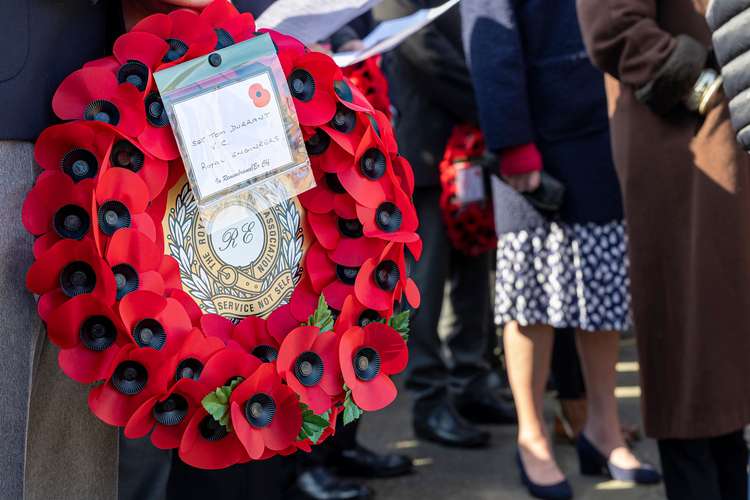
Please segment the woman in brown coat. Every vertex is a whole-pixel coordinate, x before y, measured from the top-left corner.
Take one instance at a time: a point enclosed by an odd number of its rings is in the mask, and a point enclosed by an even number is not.
[[[643,410],[646,433],[658,439],[668,496],[673,500],[747,499],[747,450],[740,431],[750,420],[750,158],[737,146],[724,101],[699,113],[690,97],[698,81],[711,83],[710,33],[703,16],[707,0],[578,0],[579,16],[586,45],[596,65],[609,74],[607,85],[615,162],[622,187],[629,234],[634,317],[638,334],[643,390]]]

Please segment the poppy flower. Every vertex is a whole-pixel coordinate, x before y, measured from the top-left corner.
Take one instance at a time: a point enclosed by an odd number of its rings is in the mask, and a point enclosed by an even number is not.
[[[103,249],[109,239],[117,230],[125,228],[133,228],[138,230],[154,241],[156,233],[154,221],[145,211],[148,205],[149,191],[144,181],[136,174],[124,168],[112,168],[103,173],[95,190],[95,210],[97,222],[94,234],[98,246]]]
[[[401,189],[409,196],[413,196],[415,185],[414,175],[412,167],[406,158],[400,155],[396,155],[391,157],[391,162],[393,167],[395,176],[399,181]]]
[[[133,345],[127,345],[121,349],[107,371],[106,382],[92,389],[89,394],[88,401],[89,408],[101,420],[110,425],[117,426],[125,426],[132,415],[144,402],[153,396],[165,392],[167,384],[167,376],[164,368],[164,360],[161,354],[152,349],[139,348]]]
[[[213,29],[217,37],[217,43],[214,50],[218,50],[248,39],[253,36],[255,29],[255,23],[253,17],[250,13],[241,13],[229,2],[217,1],[209,4],[201,11],[200,17],[208,23]]]
[[[386,150],[389,154],[394,155],[398,153],[398,146],[391,122],[391,119],[381,111],[375,110],[374,113],[367,115],[371,125],[375,131],[377,136],[382,142]]]
[[[322,414],[332,407],[336,399],[343,391],[342,382],[338,360],[338,347],[339,337],[333,330],[321,334],[320,328],[312,326],[301,326],[289,333],[281,345],[277,365],[277,371],[291,389],[299,395],[302,402],[309,406],[312,411],[317,414]]]
[[[354,157],[335,142],[331,140],[330,136],[320,128],[315,128],[308,132],[305,128],[305,146],[313,167],[321,170],[327,173],[337,173],[351,166],[354,162]]]
[[[376,207],[369,207],[358,204],[356,208],[358,217],[362,223],[364,235],[371,238],[379,238],[384,240],[402,242],[416,241],[419,237],[416,232],[418,225],[418,220],[416,210],[410,198],[399,189],[394,187],[392,197],[382,202]]]
[[[307,53],[306,47],[298,40],[293,37],[286,35],[274,30],[265,28],[260,28],[257,33],[263,34],[267,34],[271,39],[277,51],[277,55],[285,75],[289,77],[292,72],[297,59],[303,56]]]
[[[106,252],[106,260],[110,265],[115,278],[117,289],[117,300],[120,300],[128,294],[138,290],[147,290],[160,295],[164,294],[165,280],[158,270],[164,257],[163,253],[151,239],[134,229],[127,228],[116,232],[111,239]]]
[[[377,411],[390,404],[397,396],[397,389],[389,376],[399,373],[405,369],[408,361],[408,351],[405,343],[400,334],[388,326],[380,323],[371,323],[364,327],[352,327],[342,335],[339,347],[339,357],[344,383],[351,389],[354,402],[365,411]]]
[[[130,32],[146,32],[154,34],[166,42],[169,47],[162,59],[161,69],[210,53],[217,45],[217,36],[211,26],[205,18],[201,18],[198,13],[185,9],[178,9],[166,14],[154,14],[143,19],[132,28]]]
[[[275,339],[277,344],[281,343],[288,333],[301,324],[301,321],[294,317],[291,310],[291,305],[287,303],[274,310],[267,318],[267,328],[269,335]]]
[[[360,90],[374,109],[390,116],[390,101],[388,91],[388,82],[380,67],[381,56],[373,56],[357,64],[344,68],[343,72],[353,86]]]
[[[218,314],[204,314],[200,319],[200,327],[207,336],[216,338],[221,340],[225,345],[229,343],[235,324],[228,319]]]
[[[166,110],[160,95],[153,87],[144,98],[145,117],[146,117],[145,125],[142,131],[138,136],[138,140],[144,149],[156,158],[167,161],[176,159],[179,155],[179,150],[169,120]]]
[[[248,460],[247,452],[239,440],[236,432],[230,432],[210,415],[206,411],[203,407],[198,407],[186,427],[179,445],[179,457],[185,463],[193,467],[210,470],[223,469]]]
[[[342,73],[341,78],[335,79],[333,84],[336,97],[339,103],[357,112],[366,113],[374,113],[374,107],[361,92],[348,78],[344,78]]]
[[[271,96],[269,91],[264,88],[261,84],[255,83],[250,86],[248,90],[248,94],[254,105],[259,108],[265,107],[270,101]]]
[[[362,223],[356,218],[346,218],[338,216],[335,212],[320,214],[308,212],[306,216],[312,231],[319,243],[327,250],[329,258],[337,264],[352,267],[359,267],[368,258],[379,255],[386,244],[384,240],[364,236]]]
[[[393,197],[394,178],[390,160],[384,149],[383,145],[371,126],[366,131],[357,149],[352,166],[338,173],[339,180],[344,188],[359,204],[370,207],[376,207],[385,200]]]
[[[305,266],[313,289],[318,295],[322,293],[325,297],[327,304],[336,310],[340,310],[346,297],[354,293],[354,285],[360,267],[346,266],[334,263],[327,255],[320,243],[316,242],[310,246],[305,256]]]
[[[92,223],[90,211],[94,185],[94,181],[79,182],[75,184],[71,178],[60,171],[49,171],[38,177],[37,182],[24,200],[21,216],[25,228],[32,234],[43,236],[34,242],[34,254],[38,257],[58,241],[62,239],[80,240],[91,236],[91,229]]]
[[[316,126],[324,124],[332,120],[336,111],[336,98],[333,85],[334,80],[341,77],[341,70],[331,57],[320,52],[309,52],[296,59],[291,73],[287,79],[290,91],[300,124],[308,126]]]
[[[351,154],[355,154],[360,143],[367,128],[371,126],[367,117],[362,113],[358,113],[351,109],[337,102],[334,115],[328,122],[319,126],[331,137],[331,139]]]
[[[404,293],[408,302],[416,309],[419,305],[419,292],[414,282],[407,275],[403,244],[389,243],[378,258],[365,261],[360,269],[355,282],[354,289],[357,300],[368,308],[378,311],[391,310],[395,301],[400,299]]]
[[[347,193],[336,174],[332,173],[327,173],[318,169],[314,169],[313,172],[316,182],[316,188],[308,190],[299,195],[300,202],[304,208],[310,212],[323,214],[335,210],[340,213],[353,212],[352,215],[356,214],[356,210],[352,210],[348,207],[354,208],[354,201]]]
[[[363,327],[370,323],[386,320],[380,312],[370,309],[359,303],[353,295],[345,299],[343,306],[334,326],[334,331],[345,331],[354,326],[358,326]]]
[[[41,295],[51,292],[56,292],[66,300],[73,297],[84,294],[90,294],[107,306],[111,305],[115,302],[116,288],[115,279],[108,264],[99,256],[91,240],[62,240],[54,245],[32,264],[27,274],[26,281],[28,289],[34,293]]]
[[[141,438],[150,434],[150,440],[158,449],[171,449],[179,447],[180,441],[185,429],[194,413],[201,407],[201,401],[207,392],[205,387],[200,383],[190,378],[183,378],[178,381],[165,393],[151,397],[142,404],[133,414],[128,421],[124,429],[125,437],[132,439]]]
[[[115,40],[113,47],[113,55],[87,63],[83,68],[96,67],[105,67],[114,72],[120,84],[128,83],[134,86],[140,92],[145,92],[152,82],[152,74],[160,64],[169,47],[165,41],[153,34],[144,32],[129,32],[122,35]]]
[[[210,390],[214,390],[222,386],[229,385],[235,378],[241,378],[244,380],[251,376],[263,363],[254,356],[241,349],[229,349],[225,348],[214,353],[206,362],[200,376],[200,381]]]
[[[51,342],[61,348],[58,357],[59,366],[66,375],[80,383],[93,383],[106,377],[109,366],[122,347],[131,343],[119,318],[110,307],[103,304],[93,296],[88,294],[75,297],[63,304],[51,313],[47,321],[47,335]]]
[[[302,425],[302,416],[297,395],[287,386],[283,384],[273,364],[262,364],[252,375],[237,386],[230,396],[231,418],[234,431],[251,459],[259,459],[267,449],[275,451],[284,450],[294,443]]]
[[[123,169],[135,173],[148,186],[149,200],[153,199],[161,193],[165,186],[168,174],[168,166],[167,162],[151,155],[135,142],[129,140],[118,133],[113,139],[109,148],[101,172],[102,176],[109,169]]]
[[[114,133],[113,129],[95,121],[75,121],[51,126],[42,131],[35,144],[35,160],[45,171],[61,171],[68,175],[75,182],[96,177],[104,161]]]
[[[248,316],[239,322],[232,331],[230,339],[240,345],[245,351],[250,353],[262,361],[268,363],[276,361],[279,351],[279,342],[269,333],[267,325],[267,320],[254,316]]]
[[[98,121],[113,126],[129,137],[136,137],[145,127],[145,119],[140,92],[132,85],[118,83],[117,78],[112,72],[104,68],[92,67],[77,70],[64,79],[53,96],[52,104],[55,115],[64,120],[82,120]]]
[[[225,348],[225,344],[220,339],[206,336],[199,328],[193,328],[188,334],[182,343],[179,353],[171,357],[168,370],[173,383],[185,378],[196,380],[201,380],[201,375],[206,364],[209,358],[219,351]]]
[[[184,340],[192,329],[192,324],[190,318],[178,300],[167,298],[150,291],[142,290],[129,293],[122,298],[119,305],[119,310],[123,323],[137,345],[143,348],[151,348],[157,351],[162,351],[168,355],[173,354],[178,351]]]
[[[167,277],[166,283],[168,288],[165,291],[165,297],[173,298],[181,303],[191,320],[191,323],[196,327],[200,325],[200,320],[203,315],[203,312],[193,298],[186,292],[180,288],[170,286],[171,277]],[[166,273],[162,267],[161,273],[164,277]],[[173,262],[174,260],[170,258]]]

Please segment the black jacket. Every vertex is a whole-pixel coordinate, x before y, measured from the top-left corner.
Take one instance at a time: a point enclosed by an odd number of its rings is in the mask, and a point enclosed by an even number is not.
[[[86,62],[107,55],[114,39],[123,29],[120,1],[113,0],[1,0],[0,5],[0,45],[3,49],[0,61],[0,140],[35,140],[41,130],[53,121],[51,102],[53,93],[64,78]]]
[[[472,86],[464,56],[461,35],[461,21],[459,7],[454,7],[431,24],[410,37],[394,50],[384,55],[384,69],[389,82],[391,100],[397,111],[395,128],[401,154],[411,161],[417,186],[430,186],[439,185],[438,165],[443,155],[446,144],[454,125],[467,122],[477,123],[476,108]],[[375,11],[376,19],[387,19],[405,16],[420,8],[441,4],[442,0],[385,0]]]
[[[724,78],[724,89],[730,101],[729,105],[732,123],[737,133],[738,140],[745,150],[750,151],[750,0],[712,0],[707,13],[707,20],[713,32],[713,45],[717,59],[722,68],[722,74]]]

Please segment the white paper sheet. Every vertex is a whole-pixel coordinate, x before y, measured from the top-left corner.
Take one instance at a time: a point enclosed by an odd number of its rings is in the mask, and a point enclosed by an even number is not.
[[[337,53],[333,58],[340,67],[350,66],[373,56],[393,49],[409,36],[430,23],[435,19],[457,4],[461,0],[450,0],[439,6],[428,9],[422,9],[410,15],[400,18],[385,21],[381,23],[369,34],[363,40],[364,47],[361,51]]]
[[[369,10],[383,0],[276,0],[256,21],[256,27],[261,28],[271,28],[292,36],[307,44],[324,40],[355,18]]]

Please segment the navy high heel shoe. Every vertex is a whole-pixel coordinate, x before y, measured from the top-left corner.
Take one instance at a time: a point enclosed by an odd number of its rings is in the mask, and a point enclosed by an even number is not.
[[[590,476],[595,475],[602,475],[617,480],[636,483],[637,484],[658,484],[661,480],[661,474],[650,464],[644,463],[641,467],[633,469],[627,469],[619,467],[611,463],[582,432],[578,438],[576,446],[579,460],[581,474]]]
[[[518,467],[520,473],[521,481],[531,496],[544,500],[570,500],[573,496],[573,492],[571,487],[567,480],[562,481],[551,485],[540,485],[531,481],[526,473],[524,465],[521,457],[520,450],[517,450],[516,457]]]

